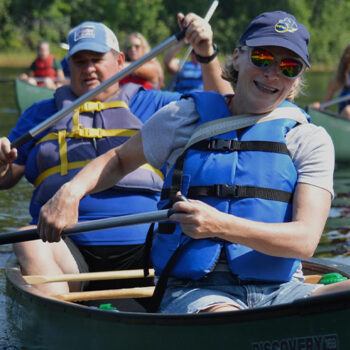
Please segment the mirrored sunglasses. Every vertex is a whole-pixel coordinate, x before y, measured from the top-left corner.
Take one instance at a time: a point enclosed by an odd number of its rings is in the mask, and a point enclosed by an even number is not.
[[[291,79],[295,79],[303,73],[304,69],[304,65],[302,61],[296,58],[283,58],[278,61],[281,72],[284,76]],[[261,68],[265,68],[271,65],[276,59],[274,55],[269,51],[263,48],[257,47],[253,47],[255,48],[250,48],[250,59],[253,64],[257,67]]]

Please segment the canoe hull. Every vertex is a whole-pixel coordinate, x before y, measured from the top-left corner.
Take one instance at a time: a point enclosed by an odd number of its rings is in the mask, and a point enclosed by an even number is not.
[[[350,136],[350,121],[340,117],[332,112],[324,111],[310,107],[308,111],[311,117],[314,124],[324,127],[327,131],[331,137],[333,141],[335,149],[335,157],[337,162],[350,162],[349,140]]]
[[[21,114],[29,107],[34,103],[42,100],[52,98],[54,94],[55,90],[49,89],[44,87],[34,86],[23,81],[19,79],[15,79],[15,84],[16,100],[17,106]]]
[[[268,349],[348,349],[350,342],[350,333],[346,327],[350,316],[350,292],[300,300],[290,304],[244,311],[221,313],[210,313],[195,315],[165,315],[106,311],[47,298],[33,293],[33,288],[24,284],[17,267],[9,264],[6,271],[7,279],[7,291],[10,300],[7,309],[9,323],[13,330],[26,346],[45,349],[79,348],[90,349],[134,349],[222,349],[226,348],[263,350]],[[349,275],[350,267],[343,267],[342,271]],[[318,264],[312,263],[318,268]],[[337,264],[331,263],[337,268]]]

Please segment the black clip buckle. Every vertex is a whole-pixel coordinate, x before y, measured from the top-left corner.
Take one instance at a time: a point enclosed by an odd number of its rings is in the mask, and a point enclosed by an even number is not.
[[[220,198],[234,197],[234,198],[238,197],[238,190],[239,186],[237,185],[230,185],[232,186],[225,184],[218,184],[214,185],[214,191],[216,196]]]

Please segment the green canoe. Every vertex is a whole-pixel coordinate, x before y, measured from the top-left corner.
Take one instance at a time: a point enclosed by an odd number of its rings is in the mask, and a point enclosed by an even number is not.
[[[19,79],[15,79],[15,88],[16,100],[17,106],[21,114],[29,107],[34,103],[45,99],[52,98],[55,90],[50,89],[43,87],[38,86],[34,86],[23,81]]]
[[[336,161],[341,162],[350,162],[350,151],[349,147],[350,131],[350,121],[340,117],[336,114],[329,111],[321,110],[310,107],[309,106],[308,111],[310,115],[314,124],[324,127],[330,135],[333,141],[335,149],[335,155]]]
[[[198,349],[272,350],[291,349],[350,349],[350,339],[349,323],[350,317],[350,291],[329,295],[297,300],[293,303],[256,309],[222,313],[182,314],[167,315],[107,310],[90,307],[75,303],[62,301],[35,293],[35,289],[24,282],[17,264],[13,259],[6,266],[8,304],[7,309],[7,322],[15,337],[22,340],[25,349],[119,349],[149,349],[153,350]],[[350,267],[322,259],[313,259],[303,263],[304,273],[313,275],[334,272],[339,272],[346,276],[350,275]]]

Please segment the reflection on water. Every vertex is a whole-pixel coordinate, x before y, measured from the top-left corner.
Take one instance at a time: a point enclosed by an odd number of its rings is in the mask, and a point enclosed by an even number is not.
[[[333,202],[326,229],[322,237],[321,242],[317,250],[316,257],[323,257],[332,258],[350,265],[350,165],[337,168],[335,175],[335,188],[336,196]],[[32,187],[25,180],[21,180],[14,189],[6,191],[0,191],[0,232],[7,232],[16,231],[18,228],[27,224],[29,220],[28,208]],[[10,308],[13,306],[10,302],[6,303],[4,268],[6,261],[10,254],[11,250],[10,246],[0,246],[0,349],[20,349],[20,345],[16,343],[16,336],[11,334],[10,322],[17,322],[22,317],[20,312],[13,320],[6,320],[5,310],[6,306]],[[0,92],[2,97],[0,100],[0,136],[7,135],[10,129],[16,122],[18,115],[12,112],[16,109],[12,83],[0,83]],[[309,103],[321,99],[326,88],[330,74],[328,73],[308,74],[308,85],[306,89],[306,95],[299,99],[298,103],[303,107]],[[22,70],[0,69],[0,77],[16,77]]]

